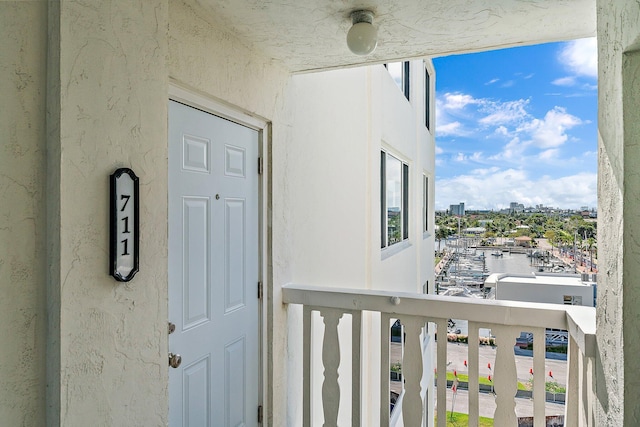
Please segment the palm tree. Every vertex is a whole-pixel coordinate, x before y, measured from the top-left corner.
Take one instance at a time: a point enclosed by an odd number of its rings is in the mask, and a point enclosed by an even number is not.
[[[589,251],[590,257],[590,271],[593,272],[593,252],[596,247],[596,241],[593,237],[589,237],[587,240],[587,246]]]

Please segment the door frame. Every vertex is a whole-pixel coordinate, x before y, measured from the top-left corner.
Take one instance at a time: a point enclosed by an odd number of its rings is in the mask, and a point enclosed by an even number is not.
[[[262,297],[259,302],[258,324],[259,330],[259,393],[258,400],[263,409],[263,420],[262,425],[267,425],[270,418],[272,397],[268,391],[271,380],[270,369],[269,351],[265,343],[269,343],[268,337],[270,313],[268,301],[270,300],[272,279],[271,230],[267,224],[271,224],[271,149],[271,123],[266,119],[223,101],[209,96],[205,96],[198,92],[170,79],[168,91],[168,100],[172,100],[225,119],[242,126],[258,131],[258,151],[262,164],[262,173],[258,175],[258,207],[259,229],[258,244],[259,280],[262,284]]]

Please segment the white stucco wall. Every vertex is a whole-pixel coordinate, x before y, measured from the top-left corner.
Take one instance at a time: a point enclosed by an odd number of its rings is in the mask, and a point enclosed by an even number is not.
[[[639,228],[637,211],[640,207],[640,178],[636,171],[640,154],[638,143],[640,136],[640,106],[638,78],[640,74],[640,59],[638,55],[640,28],[640,5],[635,1],[598,0],[599,100],[599,175],[598,198],[599,207],[598,230],[598,255],[599,265],[598,282],[596,381],[596,425],[640,425],[640,380],[637,375],[640,370],[640,343],[638,339],[640,296],[640,240],[637,235]]]
[[[63,1],[50,11],[50,33],[60,35],[51,37],[48,54],[59,67],[49,66],[49,129],[48,214],[50,222],[50,249],[48,363],[50,387],[48,421],[51,425],[82,426],[95,424],[128,425],[162,425],[167,423],[167,342],[166,333],[167,311],[167,174],[166,113],[167,73],[165,60],[167,51],[167,1],[140,0],[114,3]],[[108,177],[116,167],[133,167],[140,179],[140,273],[128,284],[118,283],[108,275]]]
[[[2,132],[0,139],[0,334],[2,341],[0,348],[0,424],[8,426],[39,426],[45,423],[45,336],[46,332],[45,297],[46,288],[45,229],[46,218],[44,188],[46,160],[45,115],[46,71],[47,13],[46,2],[15,2],[0,2],[0,90],[3,100],[0,116],[0,128]]]
[[[408,102],[386,69],[382,65],[293,76],[295,112],[292,143],[288,151],[289,168],[291,172],[289,226],[293,247],[291,258],[293,282],[307,285],[422,292],[422,283],[433,278],[433,237],[422,232],[423,194],[422,176],[425,172],[434,177],[434,140],[424,125],[424,61],[413,61],[411,65],[411,102]],[[380,149],[386,150],[410,165],[410,226],[409,241],[380,250]],[[364,425],[378,425],[379,385],[379,316],[366,314],[363,321],[363,421]],[[350,316],[344,316],[341,325],[341,381],[347,381],[341,386],[339,424],[350,424]],[[302,380],[302,367],[291,365],[289,425],[299,425],[301,421],[300,403]],[[313,368],[312,383],[316,394],[320,395],[323,373],[319,355],[322,348],[323,324],[317,316],[314,327]],[[301,354],[301,324],[292,320],[288,347],[292,358]],[[322,406],[315,400],[312,414],[317,424],[322,424]],[[299,316],[298,309],[290,308],[291,316]]]

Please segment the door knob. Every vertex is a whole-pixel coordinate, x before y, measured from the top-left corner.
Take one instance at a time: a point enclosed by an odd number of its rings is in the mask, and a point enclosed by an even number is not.
[[[177,368],[181,365],[182,359],[182,358],[179,354],[169,353],[169,366],[173,368]]]

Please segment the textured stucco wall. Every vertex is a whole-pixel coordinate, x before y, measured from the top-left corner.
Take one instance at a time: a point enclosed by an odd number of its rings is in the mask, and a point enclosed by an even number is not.
[[[45,118],[47,17],[47,2],[14,2],[0,2],[0,90],[3,100],[0,110],[0,128],[2,132],[0,139],[0,334],[2,341],[0,348],[0,424],[8,426],[30,426],[43,425],[45,417],[45,273],[46,269],[45,250],[45,205],[44,191],[46,158]]]
[[[289,151],[292,121],[290,77],[288,73],[257,52],[253,51],[243,44],[218,22],[192,1],[169,0],[169,75],[172,80],[214,99],[220,100],[241,111],[262,117],[271,123],[271,152],[265,154],[270,157],[272,218],[270,224],[266,224],[271,240],[272,255],[271,264],[266,266],[270,277],[265,278],[266,294],[268,306],[266,348],[268,360],[274,364],[265,374],[270,390],[266,390],[266,421],[272,425],[288,425],[286,419],[288,389],[286,385],[287,371],[289,364],[286,353],[286,308],[282,305],[281,286],[291,281],[290,265],[291,261],[291,243],[288,225],[291,200],[290,192]]]
[[[167,160],[166,111],[167,77],[166,62],[167,2],[162,0],[86,2],[68,0],[60,2],[50,16],[50,64],[49,91],[49,236],[59,240],[50,245],[50,316],[48,358],[51,386],[49,424],[69,426],[105,425],[162,425],[167,423],[167,223]],[[130,284],[118,283],[108,275],[108,215],[109,175],[118,167],[131,167],[140,177],[140,271]]]
[[[640,153],[638,142],[640,135],[640,106],[638,77],[640,77],[640,60],[637,53],[640,30],[640,5],[635,1],[598,0],[599,98],[599,186],[598,251],[599,267],[598,280],[596,390],[596,425],[638,425],[640,421],[640,398],[638,394],[640,361],[637,356],[640,350],[637,331],[640,326],[640,247],[638,237],[638,210],[640,206],[640,181],[637,169]]]

